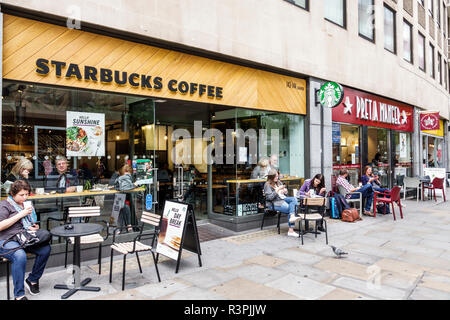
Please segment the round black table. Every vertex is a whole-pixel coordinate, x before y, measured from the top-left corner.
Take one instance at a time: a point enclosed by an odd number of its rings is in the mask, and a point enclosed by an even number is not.
[[[91,223],[77,223],[72,225],[74,229],[65,229],[66,225],[55,227],[49,232],[53,235],[66,238],[70,237],[74,237],[73,262],[74,268],[77,268],[74,271],[74,285],[66,285],[58,284],[54,286],[55,289],[59,289],[70,290],[60,297],[65,300],[75,293],[80,290],[85,291],[100,291],[100,287],[89,287],[85,286],[91,281],[91,278],[87,278],[82,281],[80,280],[81,276],[80,257],[80,237],[94,234],[98,233],[103,229],[102,225]]]

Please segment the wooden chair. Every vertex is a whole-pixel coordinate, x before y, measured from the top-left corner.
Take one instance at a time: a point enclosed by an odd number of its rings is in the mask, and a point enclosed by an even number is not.
[[[277,215],[277,224],[278,234],[280,234],[280,224],[281,212],[277,210],[274,209],[274,206],[272,202],[271,203],[270,207],[267,207],[265,195],[263,191],[263,202],[264,206],[263,213],[261,228],[262,231],[264,224],[264,223],[266,216],[266,215],[271,216]]]
[[[308,221],[315,221],[315,238],[317,238],[317,221],[323,221],[325,228],[326,240],[326,244],[328,244],[327,225],[326,221],[324,218],[323,214],[326,208],[327,198],[325,197],[321,198],[303,198],[303,205],[299,207],[301,208],[298,213],[298,215],[302,219],[298,221],[299,225],[302,244],[303,246],[304,242],[303,239],[303,235],[307,233],[307,230],[303,231],[302,221],[305,221],[305,227]],[[311,213],[311,207],[323,207],[322,214],[319,209],[314,211],[316,212]]]
[[[152,255],[159,283],[161,281],[155,255],[152,249],[152,246],[146,245],[139,241],[143,240],[142,235],[145,224],[149,224],[159,229],[160,225],[161,217],[162,216],[144,211],[143,212],[141,218],[141,224],[133,227],[140,230],[139,234],[135,237],[133,241],[125,242],[116,242],[116,231],[125,228],[127,226],[115,228],[113,234],[113,238],[111,248],[110,269],[110,273],[109,282],[112,283],[112,268],[113,262],[114,250],[124,255],[123,260],[122,287],[124,291],[125,283],[126,259],[126,255],[135,253],[139,267],[140,273],[142,273],[142,269],[139,258],[138,252],[150,251]],[[153,245],[157,232],[155,231],[153,235],[152,244]]]
[[[92,207],[68,207],[68,218],[71,223],[73,219],[77,218],[81,220],[80,222],[84,222],[87,223],[91,217],[100,216],[101,212],[99,206]],[[80,237],[80,244],[90,244],[99,243],[98,265],[99,263],[99,274],[101,274],[101,268],[102,246],[103,242],[109,237],[109,223],[105,221],[99,221],[106,224],[107,229],[105,238],[101,235],[99,233],[91,235],[85,236]],[[69,243],[74,243],[74,237],[70,237],[66,240],[65,261],[65,268],[67,267],[68,247]]]
[[[433,193],[435,201],[437,201],[436,196],[436,189],[438,189],[442,190],[443,198],[444,198],[444,202],[446,201],[446,197],[444,187],[444,178],[439,178],[435,177],[431,183],[432,184],[427,184],[423,186],[422,192],[422,196],[423,194],[425,189],[428,190],[429,190]]]
[[[392,205],[392,209],[394,220],[396,220],[394,205],[394,202],[398,204],[400,211],[401,219],[403,219],[402,208],[400,200],[401,199],[400,194],[401,188],[398,186],[394,186],[391,191],[380,192],[374,191],[374,202],[373,204],[375,209],[374,212],[374,217],[376,217],[376,203],[379,202],[387,203]],[[386,210],[384,213],[386,214]]]

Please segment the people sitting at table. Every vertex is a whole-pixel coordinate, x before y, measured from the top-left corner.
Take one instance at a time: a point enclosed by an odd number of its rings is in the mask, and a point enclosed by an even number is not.
[[[379,175],[374,175],[371,166],[367,165],[364,169],[363,171],[363,175],[360,180],[364,187],[367,183],[368,184],[372,185],[372,189],[375,191],[380,192],[390,191],[390,189],[384,188],[381,187],[381,184],[379,180]]]
[[[14,296],[16,300],[28,300],[25,295],[25,284],[31,295],[39,294],[39,280],[42,276],[48,259],[50,255],[50,245],[47,243],[28,247],[24,249],[19,249],[12,252],[8,252],[20,246],[18,242],[12,241],[8,241],[5,245],[5,241],[23,230],[24,226],[22,221],[32,215],[33,211],[32,207],[24,208],[24,203],[28,198],[31,188],[27,181],[17,180],[11,186],[8,198],[0,202],[0,254],[10,261],[14,286]],[[26,252],[35,254],[36,256],[32,270],[24,284],[27,260]],[[29,230],[38,230],[39,226],[35,223],[28,227]]]
[[[278,173],[276,169],[272,169],[268,172],[267,181],[264,186],[264,191],[266,202],[266,206],[271,209],[273,203],[273,209],[289,215],[289,220],[288,224],[289,228],[288,232],[288,236],[299,237],[299,234],[294,231],[295,222],[301,218],[296,216],[296,212],[297,198],[293,197],[287,197],[288,191],[286,187],[279,179]]]
[[[50,189],[55,189],[59,192],[76,192],[76,187],[79,183],[77,172],[73,169],[69,170],[68,165],[68,161],[66,157],[62,156],[57,156],[55,162],[56,169],[47,177],[48,179],[46,187]],[[56,182],[50,180],[51,176],[57,176]]]
[[[6,181],[14,182],[17,180],[24,180],[28,181],[29,177],[29,175],[33,169],[33,165],[31,161],[25,158],[23,158],[17,162],[11,170],[10,174],[7,176]]]
[[[326,197],[326,191],[324,177],[322,174],[317,174],[311,179],[309,179],[304,182],[297,195],[298,198],[315,197]],[[321,206],[312,206],[311,208],[319,211],[323,216],[326,208]],[[319,220],[318,222],[318,230],[325,232],[325,230],[323,227],[323,221]]]
[[[365,208],[363,214],[370,216],[375,216],[370,210],[372,205],[374,192],[371,184],[367,184],[363,186],[359,187],[355,187],[348,182],[347,178],[349,174],[347,169],[340,169],[339,176],[336,181],[336,184],[341,186],[345,189],[347,193],[356,192],[360,192],[362,197],[363,203],[365,200]],[[346,197],[348,199],[354,199],[359,198],[359,194],[347,194]]]
[[[260,178],[266,179],[267,176],[270,168],[269,165],[269,159],[266,157],[262,157],[258,162],[256,167],[253,170],[250,177],[252,179],[262,179]]]
[[[131,190],[136,187],[134,183],[131,175],[133,171],[131,167],[126,164],[119,169],[120,176],[115,180],[115,186],[116,190],[123,191]],[[131,205],[130,201],[133,201],[131,193],[127,193],[125,202],[119,213],[118,221],[120,226],[128,226],[128,231],[132,232],[131,221],[131,210],[130,205]]]

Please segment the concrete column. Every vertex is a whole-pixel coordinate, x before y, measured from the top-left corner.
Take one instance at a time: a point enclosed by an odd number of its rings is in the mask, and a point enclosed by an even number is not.
[[[422,167],[423,167],[422,163],[423,153],[422,146],[422,142],[420,130],[419,117],[419,113],[420,109],[414,108],[413,120],[414,126],[414,131],[412,135],[412,145],[413,157],[412,162],[413,160],[413,176],[418,176],[422,175],[423,171]]]
[[[316,100],[315,93],[316,89],[320,89],[323,81],[318,79],[311,78],[309,79],[308,104],[308,115],[307,115],[305,140],[306,144],[305,153],[305,178],[310,178],[319,173],[323,174],[325,178],[325,182],[328,190],[332,189],[331,188],[332,162],[332,109],[323,107],[315,104]]]

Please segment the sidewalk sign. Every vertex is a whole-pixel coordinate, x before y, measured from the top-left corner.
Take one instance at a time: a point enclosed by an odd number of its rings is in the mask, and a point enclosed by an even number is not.
[[[114,199],[110,221],[111,224],[118,224],[118,219],[120,211],[124,206],[126,198],[126,194],[122,193],[116,193]]]
[[[183,248],[184,249],[194,253],[198,254],[199,264],[200,268],[202,266],[201,259],[201,251],[194,211],[192,205],[186,203],[171,201],[165,201],[163,216],[161,220],[161,226],[156,249],[157,255],[156,261],[158,261],[159,253],[173,260],[177,261],[177,264],[175,273],[178,273]]]

